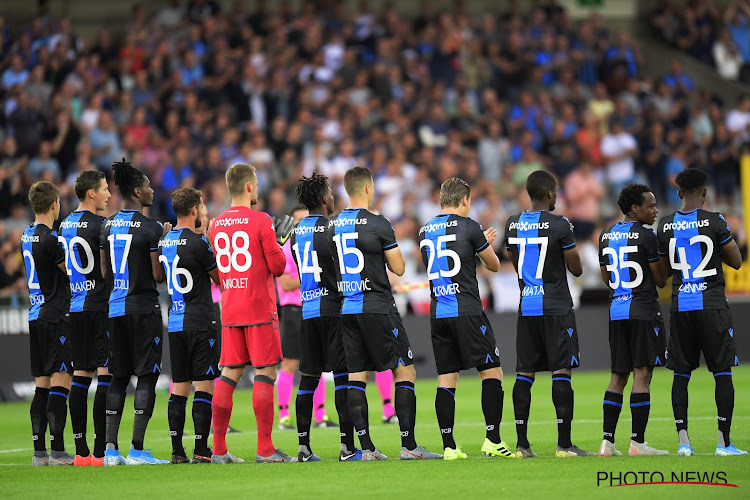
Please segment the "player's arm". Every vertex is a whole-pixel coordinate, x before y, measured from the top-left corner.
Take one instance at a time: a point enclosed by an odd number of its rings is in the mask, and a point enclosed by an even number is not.
[[[299,278],[295,278],[289,274],[286,273],[281,275],[278,279],[278,281],[283,291],[287,292],[295,290],[300,288],[301,283]]]
[[[742,258],[741,253],[737,244],[735,240],[731,239],[725,244],[721,248],[721,255],[723,262],[732,268],[737,270],[741,267],[742,263]]]
[[[218,273],[218,268],[215,268],[210,271],[208,271],[209,276],[210,276],[214,283],[220,286],[221,285],[220,280],[219,271]]]
[[[581,276],[583,270],[580,255],[576,247],[564,250],[563,254],[568,270],[575,276],[577,277]]]
[[[503,244],[506,250],[508,257],[512,264],[514,268],[515,273],[518,274],[517,259],[513,252],[512,252],[509,240],[511,217],[506,222],[504,234],[504,239]]]
[[[105,250],[101,249],[100,250],[100,267],[103,280],[104,279],[106,279],[107,275],[107,256]]]
[[[198,253],[199,257],[199,262],[214,282],[215,283],[220,286],[220,278],[217,265],[217,262],[211,246],[209,243],[208,237],[202,235],[201,240],[203,246],[202,250]],[[213,224],[213,219],[209,225],[209,228]]]
[[[390,271],[399,276],[403,275],[405,271],[405,262],[402,254],[400,248],[397,246],[384,251],[384,254],[387,266]]]
[[[54,240],[55,244],[53,258],[55,262],[61,271],[67,275],[66,262],[64,250],[61,242],[55,236]]]
[[[284,292],[289,292],[299,289],[301,284],[299,273],[292,249],[292,240],[290,239],[283,245],[282,249],[285,255],[286,261],[284,272],[278,279],[278,282]]]
[[[647,259],[652,276],[655,283],[659,288],[663,288],[666,284],[667,280],[667,275],[661,264],[659,256],[659,244],[656,236],[649,228],[640,233],[643,235],[643,240]]]
[[[476,235],[476,239],[480,246],[475,246],[477,249],[476,253],[482,262],[485,268],[493,272],[498,272],[500,268],[500,262],[498,257],[491,245],[497,236],[497,231],[491,227],[482,233],[481,228],[478,224],[475,233],[478,229],[479,234]]]
[[[731,233],[730,229],[723,216],[718,214],[714,216],[717,220],[715,226],[718,228],[716,241],[717,241],[721,248],[721,255],[723,262],[736,270],[740,268],[742,264],[742,257],[738,246]]]
[[[393,228],[389,220],[385,217],[381,215],[377,217],[377,223],[376,228],[378,239],[381,244],[388,269],[395,274],[399,276],[403,275],[405,271],[405,262],[403,256],[396,240]]]
[[[168,232],[167,225],[171,230],[171,224],[167,223],[163,226],[157,223],[149,241],[151,265],[152,267],[152,276],[157,283],[163,283],[166,278],[164,268],[159,260],[159,256],[160,252],[158,243],[162,235]]]
[[[653,279],[655,283],[659,288],[663,288],[667,282],[667,275],[664,269],[660,257],[659,261],[649,262],[649,266]]]
[[[561,218],[559,224],[564,225],[561,227],[562,233],[560,243],[563,250],[563,255],[568,269],[573,275],[577,277],[581,276],[583,270],[580,255],[577,249],[571,223],[565,218]]]
[[[266,213],[266,218],[263,219],[259,226],[259,236],[261,245],[269,270],[273,276],[280,277],[283,273],[286,266],[286,257],[277,240],[277,234],[275,226],[270,217]]]

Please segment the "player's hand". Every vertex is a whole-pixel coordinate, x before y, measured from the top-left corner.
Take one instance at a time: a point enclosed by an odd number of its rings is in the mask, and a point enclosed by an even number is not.
[[[172,228],[172,224],[169,222],[165,222],[163,225],[163,235],[166,235]]]
[[[497,236],[497,230],[496,230],[492,227],[491,227],[484,231],[484,235],[490,245],[492,245],[492,244]]]
[[[279,245],[283,246],[289,238],[294,227],[294,219],[290,215],[286,215],[281,218],[274,218],[274,223],[276,235],[276,239]]]
[[[214,219],[210,219],[206,227],[205,228],[205,235],[209,242],[211,241],[210,235],[211,231],[211,229],[215,220],[215,217]]]

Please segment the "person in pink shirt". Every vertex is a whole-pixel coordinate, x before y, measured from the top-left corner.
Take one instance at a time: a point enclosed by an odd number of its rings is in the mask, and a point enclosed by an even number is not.
[[[582,241],[586,239],[592,234],[598,218],[600,202],[605,193],[605,189],[600,178],[595,175],[588,160],[581,161],[580,167],[569,174],[564,183],[564,189],[569,208],[574,233],[577,240]]]
[[[300,276],[292,254],[290,239],[282,248],[287,259],[284,274],[277,279],[277,287],[280,309],[280,335],[283,358],[275,385],[279,412],[279,420],[278,429],[283,430],[295,430],[289,410],[294,383],[294,375],[298,368],[300,355],[300,328],[302,320],[302,305],[300,293]],[[325,380],[322,376],[313,396],[314,417],[317,427],[334,427],[338,425],[327,416],[324,405],[325,401]],[[295,225],[308,215],[308,210],[298,207],[291,212]]]

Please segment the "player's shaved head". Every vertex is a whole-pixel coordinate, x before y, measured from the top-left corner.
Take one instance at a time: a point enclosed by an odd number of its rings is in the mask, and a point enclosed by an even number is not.
[[[708,180],[708,175],[701,170],[694,168],[689,168],[680,172],[676,177],[675,182],[679,188],[680,191],[686,194],[690,194],[700,192],[705,188]]]
[[[199,207],[202,203],[202,193],[201,191],[191,187],[183,187],[173,192],[171,196],[172,207],[177,217],[185,217],[189,215],[193,207]]]
[[[451,177],[442,183],[440,193],[440,204],[442,208],[447,207],[459,207],[464,197],[470,198],[471,194],[470,186],[463,180],[457,177]]]
[[[232,197],[238,197],[243,195],[247,183],[253,183],[256,179],[256,170],[254,166],[246,164],[237,163],[230,166],[226,173],[226,182],[228,191]]]
[[[372,171],[368,168],[360,166],[356,166],[346,172],[344,178],[344,186],[347,193],[350,197],[358,195],[363,191],[364,187],[373,183]]]
[[[528,193],[531,200],[544,200],[549,192],[556,192],[557,188],[556,182],[553,176],[547,172],[542,170],[538,170],[531,173],[527,178],[526,187]]]
[[[39,181],[32,185],[29,192],[29,198],[32,209],[36,215],[46,214],[51,208],[52,204],[59,200],[60,195],[60,191],[58,187],[51,183],[46,181]]]

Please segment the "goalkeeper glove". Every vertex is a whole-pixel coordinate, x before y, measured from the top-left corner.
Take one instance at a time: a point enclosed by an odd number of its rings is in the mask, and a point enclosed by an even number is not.
[[[294,220],[290,215],[286,215],[282,218],[274,218],[274,224],[276,233],[276,237],[277,243],[281,246],[283,246],[289,238],[294,227]]]

